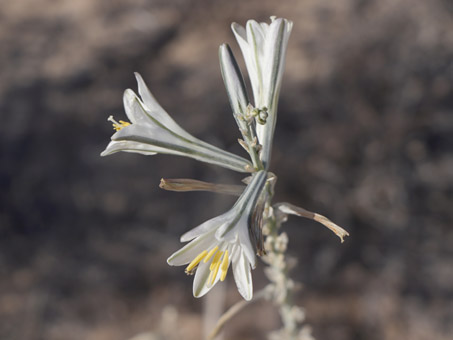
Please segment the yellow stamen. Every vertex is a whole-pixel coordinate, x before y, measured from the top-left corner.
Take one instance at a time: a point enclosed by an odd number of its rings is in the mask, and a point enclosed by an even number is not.
[[[216,253],[219,248],[217,245],[216,247],[215,247],[209,251],[209,252],[205,258],[204,261],[206,264],[209,260],[214,254],[215,253]]]
[[[194,268],[199,264],[208,253],[206,250],[202,252],[194,259],[190,263],[186,268],[185,271],[187,273],[191,273]]]
[[[221,257],[223,254],[223,252],[222,251],[218,251],[215,255],[212,262],[210,266],[210,269],[211,271],[218,265],[216,264],[222,262],[220,261]]]
[[[121,120],[118,122],[112,117],[114,116],[109,116],[108,121],[111,121],[113,126],[113,129],[116,131],[118,131],[127,126],[131,125],[131,123]]]
[[[221,264],[220,257],[219,258],[217,261],[212,263],[211,266],[215,263],[215,267],[211,269],[211,279],[210,284],[212,285],[214,282],[216,278]],[[216,256],[220,253],[222,255],[223,252],[220,252],[216,254]]]
[[[220,281],[224,281],[226,277],[228,271],[229,265],[229,263],[228,250],[225,250],[225,252],[221,265],[221,274]]]

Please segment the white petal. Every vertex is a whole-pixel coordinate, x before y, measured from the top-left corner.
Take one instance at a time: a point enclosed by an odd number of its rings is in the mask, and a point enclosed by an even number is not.
[[[136,78],[138,86],[138,91],[142,100],[149,111],[155,112],[158,117],[163,117],[165,121],[168,117],[173,123],[173,121],[166,111],[165,111],[157,101],[149,90],[143,79],[139,73],[135,72],[134,74]]]
[[[253,57],[253,53],[251,44],[247,40],[247,34],[245,29],[241,26],[235,23],[231,26],[243,55],[249,75],[250,81],[252,85],[252,89],[254,96],[254,101],[255,106],[260,106],[259,92],[260,84],[258,77],[258,72],[256,63]]]
[[[167,260],[168,265],[177,266],[184,265],[189,263],[204,250],[208,250],[214,247],[216,243],[212,233],[208,234],[199,237],[186,245],[182,248],[170,256]]]
[[[214,147],[208,148],[204,145],[200,145],[188,140],[186,140],[158,125],[148,125],[132,124],[121,129],[112,136],[112,140],[117,141],[130,141],[145,144],[152,146],[153,151],[165,154],[170,154],[189,157],[201,161],[222,166],[240,172],[246,172],[246,166],[251,164],[243,158],[221,150]]]
[[[266,105],[270,110],[274,93],[280,86],[284,62],[284,58],[286,47],[284,44],[285,26],[285,21],[282,19],[276,19],[271,25],[263,47],[264,49],[265,59],[263,62],[263,66],[266,71],[263,80],[264,92],[266,95]]]
[[[228,212],[213,218],[203,223],[187,232],[181,236],[181,242],[186,242],[191,240],[201,235],[217,228],[231,219],[231,214],[229,210]]]
[[[106,148],[101,154],[101,156],[106,156],[120,151],[127,152],[138,153],[146,155],[155,155],[158,151],[153,147],[147,144],[139,143],[131,141],[111,141]]]
[[[209,268],[212,261],[205,263],[202,261],[199,265],[196,271],[193,284],[193,293],[194,297],[198,298],[203,296],[211,290],[219,280],[220,276],[220,269],[215,280],[212,286],[209,281],[210,272]]]
[[[267,35],[269,28],[269,24],[265,23],[266,22],[261,22],[260,25],[263,32],[265,36]]]
[[[237,234],[237,230],[244,227],[237,222],[239,221],[233,217],[226,221],[221,225],[220,225],[216,231],[215,236],[218,241],[231,242],[236,242],[238,237]],[[236,217],[240,219],[243,217],[237,214],[236,213]],[[245,227],[246,228],[247,228],[247,224]]]
[[[251,242],[248,227],[244,228],[238,228],[238,236],[240,245],[242,249],[243,254],[245,255],[249,263],[251,264],[252,268],[256,268],[256,261],[255,250]]]
[[[202,152],[199,148],[191,144],[186,142],[172,134],[167,130],[159,126],[153,125],[145,125],[133,124],[123,128],[115,133],[111,138],[113,141],[132,141],[151,145],[162,149],[162,153],[178,154]]]
[[[247,34],[245,28],[240,25],[236,23],[232,23],[231,27],[234,34],[235,34],[237,39],[241,38],[243,41],[247,42]]]
[[[254,207],[263,187],[267,177],[267,173],[264,171],[260,171],[253,174],[252,179],[232,208],[228,213],[229,219],[223,224],[219,226],[215,236],[220,241],[234,242],[237,238],[237,229],[243,229],[248,230],[249,221]]]
[[[284,68],[287,45],[292,26],[292,22],[282,19],[276,19],[271,23],[269,30],[264,46],[265,61],[263,66],[266,71],[263,82],[264,88],[264,92],[267,96],[267,103],[266,105],[269,109],[278,95]]]
[[[229,46],[224,44],[219,47],[219,56],[222,75],[233,112],[234,113],[245,113],[247,106],[249,102],[244,81],[241,72],[232,52]],[[234,116],[237,121],[236,115]]]
[[[150,118],[147,114],[143,107],[142,103],[135,93],[130,89],[126,89],[123,95],[123,103],[126,114],[131,123],[136,124],[147,124],[151,123]]]
[[[266,36],[260,24],[253,20],[249,20],[247,23],[247,40],[251,46],[255,45],[257,50],[257,52],[260,57],[263,55]]]
[[[239,292],[244,299],[248,301],[252,299],[253,295],[253,286],[252,281],[251,270],[250,265],[246,257],[241,253],[237,261],[233,261],[233,273],[236,284]]]
[[[146,106],[133,90],[128,89],[124,91],[123,102],[126,114],[130,121],[135,125],[144,125],[149,126],[149,125],[173,132],[173,134],[179,135],[192,140],[197,140],[181,128],[170,118],[166,112],[153,111]],[[166,123],[171,123],[167,125]]]
[[[288,41],[292,26],[292,22],[282,19],[276,19],[270,25],[266,39],[264,50],[265,58],[263,65],[264,72],[263,87],[263,105],[267,107],[269,115],[266,124],[257,126],[257,133],[260,143],[263,147],[261,154],[261,158],[265,164],[269,164],[272,142],[276,121],[277,108],[279,95],[284,67],[286,51]]]
[[[136,72],[135,75],[138,85],[138,90],[141,97],[144,103],[144,109],[156,120],[164,126],[169,129],[184,137],[189,138],[193,138],[192,136],[179,126],[161,106],[157,101],[149,90],[140,74]]]

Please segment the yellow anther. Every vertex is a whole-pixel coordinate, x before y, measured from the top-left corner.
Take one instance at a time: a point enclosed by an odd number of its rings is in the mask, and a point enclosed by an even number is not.
[[[131,125],[131,123],[121,120],[118,122],[121,124],[121,128],[124,127]]]
[[[224,281],[226,277],[228,271],[229,265],[229,261],[228,250],[225,250],[225,255],[224,253],[223,259],[221,265],[221,274],[220,281]]]
[[[218,251],[215,255],[212,262],[210,266],[210,270],[212,271],[217,265],[218,263],[220,266],[220,261],[223,254],[223,251]]]
[[[131,125],[131,123],[121,120],[118,122],[112,117],[114,116],[109,116],[108,121],[111,121],[113,126],[113,129],[117,131],[118,131],[127,126]]]
[[[207,263],[212,256],[213,256],[215,252],[216,253],[219,248],[218,246],[215,247],[209,251],[209,252],[205,258],[204,257],[204,262]]]
[[[202,252],[194,259],[190,263],[186,268],[185,271],[187,273],[191,273],[192,271],[201,261],[208,253],[206,250]]]

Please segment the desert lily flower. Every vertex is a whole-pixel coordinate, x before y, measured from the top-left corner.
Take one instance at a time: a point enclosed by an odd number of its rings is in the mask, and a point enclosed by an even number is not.
[[[258,124],[256,128],[259,142],[262,146],[261,160],[266,164],[269,164],[273,135],[275,127],[278,101],[285,60],[286,50],[293,23],[286,19],[271,17],[272,22],[270,24],[264,23],[259,23],[253,20],[248,21],[245,28],[236,23],[232,23],[232,29],[234,33],[242,52],[250,79],[252,87],[255,108],[268,113],[267,123],[263,124]]]
[[[169,154],[189,157],[201,161],[217,165],[240,172],[247,172],[253,169],[251,163],[245,159],[211,145],[196,138],[181,128],[159,104],[148,89],[141,76],[135,73],[138,84],[138,89],[141,99],[130,89],[126,90],[123,97],[125,111],[130,122],[122,121],[116,122],[112,116],[108,118],[113,122],[113,126],[116,131],[111,138],[112,140],[101,154],[103,156],[122,151],[139,153],[147,155],[153,155],[157,153]]]
[[[251,181],[234,205],[228,212],[207,221],[181,236],[181,242],[190,242],[167,259],[168,264],[175,266],[186,265],[186,274],[195,274],[193,286],[193,296],[198,297],[205,295],[219,280],[224,281],[231,263],[234,277],[239,293],[247,300],[252,299],[253,293],[251,270],[256,265],[255,248],[251,241],[249,233],[250,225],[257,201],[261,193],[267,178],[267,174],[264,170],[253,174]]]

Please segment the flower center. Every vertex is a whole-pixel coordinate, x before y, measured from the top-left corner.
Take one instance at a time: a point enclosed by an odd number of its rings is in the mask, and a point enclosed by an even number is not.
[[[229,255],[228,250],[220,251],[218,245],[209,251],[205,250],[195,257],[189,265],[185,269],[186,274],[193,274],[195,269],[203,259],[205,264],[213,257],[212,263],[209,265],[210,273],[208,281],[212,286],[218,274],[219,270],[221,271],[220,281],[224,281],[226,277],[228,271],[229,265]]]
[[[108,119],[109,122],[110,120],[113,124],[113,129],[116,131],[118,131],[127,126],[131,125],[131,123],[121,120],[120,119],[118,123],[113,117],[114,116],[109,116]]]

